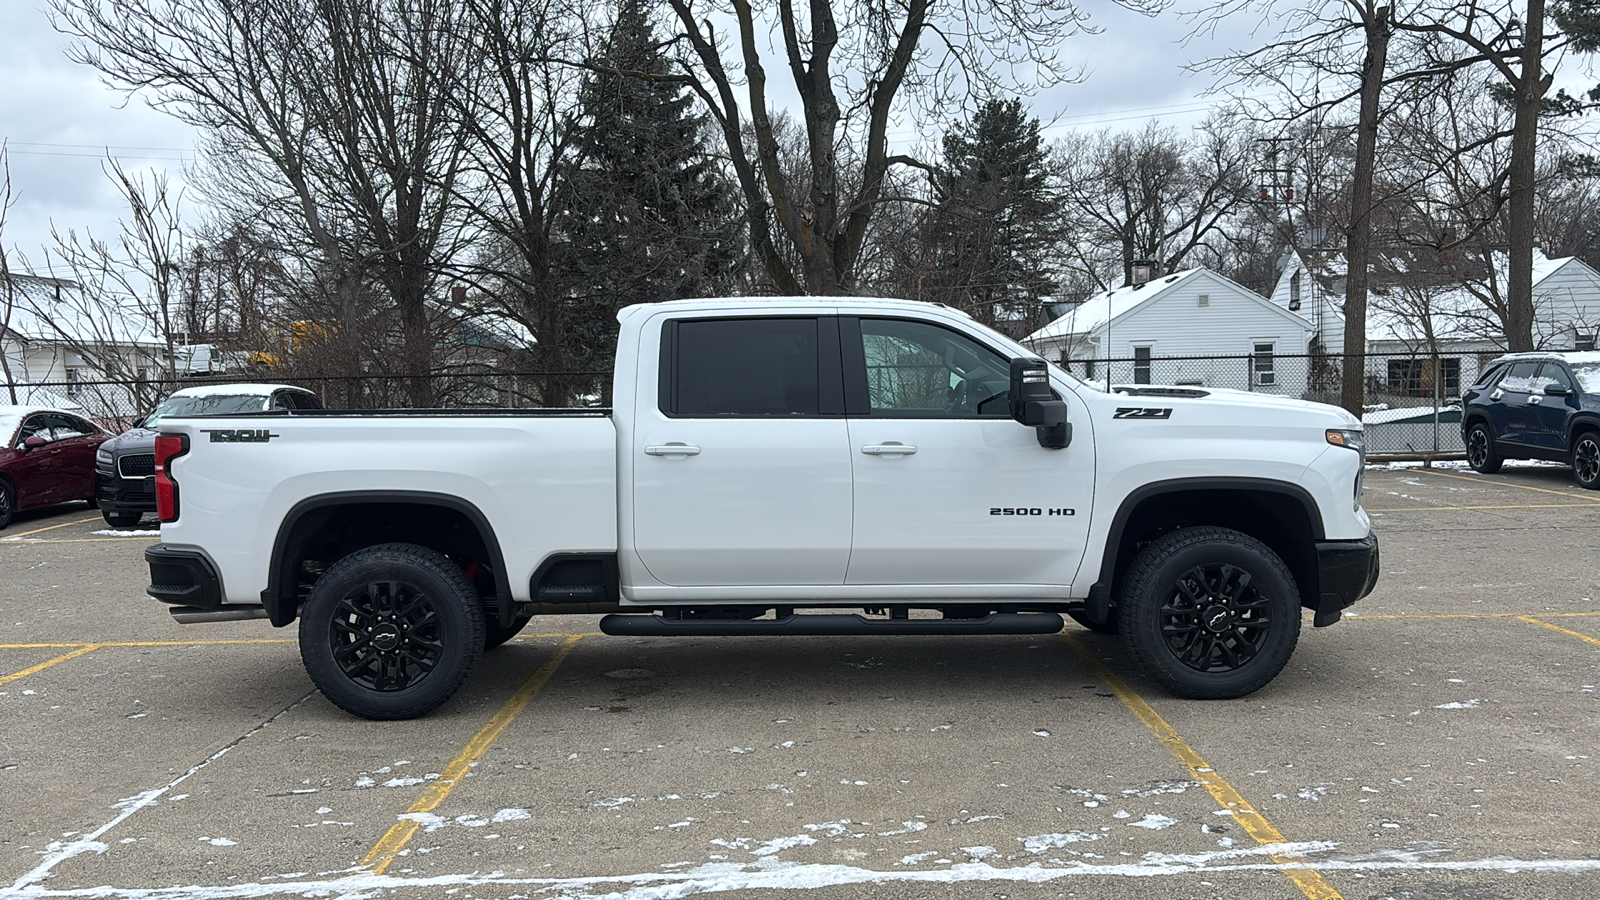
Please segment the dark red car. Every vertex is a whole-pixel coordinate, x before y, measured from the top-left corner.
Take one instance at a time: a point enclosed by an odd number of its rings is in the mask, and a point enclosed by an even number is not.
[[[79,415],[54,409],[26,406],[0,406],[0,491],[0,529],[4,528],[18,511],[76,500],[93,500],[95,492],[95,454],[100,445],[112,436],[109,432]]]

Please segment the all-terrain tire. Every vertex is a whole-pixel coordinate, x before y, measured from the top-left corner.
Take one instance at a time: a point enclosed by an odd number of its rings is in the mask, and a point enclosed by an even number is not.
[[[1122,641],[1134,660],[1175,693],[1195,700],[1245,697],[1270,682],[1286,665],[1298,640],[1301,624],[1299,591],[1293,577],[1280,558],[1261,541],[1231,529],[1209,526],[1185,528],[1161,536],[1139,551],[1120,583],[1117,606]]]
[[[1474,470],[1483,474],[1494,474],[1501,470],[1503,459],[1497,452],[1493,435],[1487,423],[1481,421],[1472,425],[1467,434],[1465,440],[1468,465]]]
[[[299,643],[303,662],[314,684],[331,702],[353,715],[376,720],[408,719],[424,715],[447,701],[465,680],[483,652],[485,623],[481,597],[458,566],[436,551],[416,544],[392,543],[363,548],[332,564],[313,586],[300,616]]]

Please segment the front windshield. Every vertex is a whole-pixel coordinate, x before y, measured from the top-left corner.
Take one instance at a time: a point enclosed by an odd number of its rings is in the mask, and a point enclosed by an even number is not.
[[[143,422],[143,427],[152,427],[165,417],[182,417],[254,412],[263,411],[266,399],[259,395],[218,395],[173,396],[159,404]]]
[[[1573,371],[1579,383],[1581,391],[1585,393],[1595,393],[1600,394],[1600,363],[1586,363],[1572,365]]]

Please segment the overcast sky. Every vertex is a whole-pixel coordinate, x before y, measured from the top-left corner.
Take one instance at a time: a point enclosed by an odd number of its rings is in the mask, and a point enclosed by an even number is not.
[[[194,157],[195,135],[186,126],[104,86],[94,71],[67,60],[68,40],[53,30],[41,0],[0,0],[0,138],[8,145],[13,201],[2,236],[16,267],[19,253],[40,270],[51,228],[85,230],[110,239],[116,234],[119,198],[102,170],[108,152],[131,170],[163,169],[176,184],[181,184],[185,163]],[[1060,117],[1048,133],[1053,138],[1072,128],[1134,129],[1153,119],[1187,128],[1200,119],[1210,102],[1199,97],[1210,82],[1182,72],[1181,61],[1218,53],[1227,40],[1185,47],[1179,44],[1187,26],[1170,12],[1152,20],[1103,0],[1084,0],[1102,34],[1076,36],[1063,47],[1063,57],[1082,61],[1090,75],[1084,83],[1062,86],[1034,100],[1034,114],[1047,121]],[[185,220],[197,219],[203,213],[197,196],[184,199]],[[1248,40],[1242,24],[1234,42]]]

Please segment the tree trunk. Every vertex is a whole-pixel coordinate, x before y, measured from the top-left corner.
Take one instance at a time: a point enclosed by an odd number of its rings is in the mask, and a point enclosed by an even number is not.
[[[1509,252],[1507,313],[1504,325],[1508,351],[1529,351],[1534,349],[1533,324],[1532,274],[1535,219],[1535,189],[1538,118],[1541,101],[1549,83],[1543,76],[1542,65],[1545,0],[1528,0],[1526,34],[1522,54],[1520,83],[1515,83],[1515,101],[1508,195],[1508,236]]]
[[[1381,93],[1391,32],[1390,7],[1369,7],[1363,10],[1367,52],[1363,65],[1360,110],[1351,199],[1351,221],[1347,235],[1344,352],[1340,405],[1359,418],[1364,406],[1366,322],[1373,186]]]

